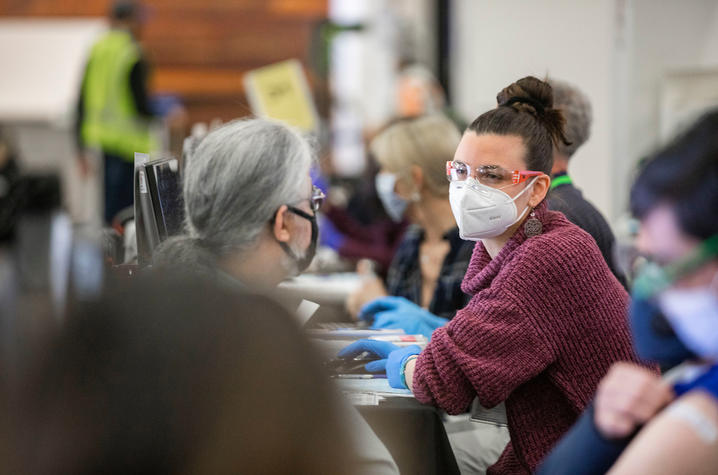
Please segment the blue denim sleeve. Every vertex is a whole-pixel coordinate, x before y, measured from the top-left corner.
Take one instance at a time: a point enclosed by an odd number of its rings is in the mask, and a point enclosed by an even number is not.
[[[536,473],[540,475],[574,475],[603,474],[607,472],[630,442],[634,435],[621,439],[607,439],[600,434],[594,423],[594,410],[592,402],[571,429],[563,436],[537,469]]]

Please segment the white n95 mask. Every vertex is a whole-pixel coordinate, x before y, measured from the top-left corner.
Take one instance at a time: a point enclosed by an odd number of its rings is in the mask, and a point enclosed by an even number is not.
[[[450,204],[459,229],[461,239],[476,241],[501,235],[510,227],[524,217],[529,208],[525,208],[519,217],[514,201],[532,187],[536,179],[534,177],[528,186],[513,198],[505,192],[482,184],[474,178],[450,183]]]

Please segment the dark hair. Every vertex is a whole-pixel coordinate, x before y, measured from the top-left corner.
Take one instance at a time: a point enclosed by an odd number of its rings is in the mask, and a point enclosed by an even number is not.
[[[482,114],[471,123],[467,129],[479,134],[515,135],[521,137],[527,149],[526,164],[528,169],[550,174],[553,163],[553,146],[559,142],[568,143],[563,130],[565,121],[560,110],[553,108],[552,88],[549,84],[534,77],[529,76],[519,80],[500,91],[497,96],[498,107]]]
[[[117,21],[125,21],[137,19],[140,15],[140,6],[137,0],[116,0],[111,6],[109,13],[110,18]]]
[[[16,389],[18,397],[5,415],[11,419],[9,437],[0,437],[0,454],[12,454],[21,474],[89,473],[218,473],[325,474],[352,472],[350,439],[341,422],[338,402],[316,354],[288,312],[265,297],[231,292],[201,280],[152,275],[116,287],[101,300],[70,312],[64,326]]]
[[[634,216],[641,219],[658,205],[667,203],[673,206],[676,218],[683,232],[700,239],[706,239],[718,233],[718,110],[714,110],[702,116],[695,124],[647,161],[637,176],[631,191],[630,202],[631,210]]]

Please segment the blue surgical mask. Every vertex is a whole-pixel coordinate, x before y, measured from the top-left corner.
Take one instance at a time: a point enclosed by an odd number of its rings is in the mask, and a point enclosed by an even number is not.
[[[400,222],[403,218],[405,212],[409,202],[395,193],[394,189],[397,178],[396,174],[383,172],[377,174],[375,178],[375,185],[377,193],[387,213],[393,221]]]
[[[687,360],[695,359],[696,355],[681,341],[663,314],[660,307],[655,300],[637,297],[634,293],[630,309],[630,325],[637,354],[643,360],[658,363],[662,370],[666,370]]]

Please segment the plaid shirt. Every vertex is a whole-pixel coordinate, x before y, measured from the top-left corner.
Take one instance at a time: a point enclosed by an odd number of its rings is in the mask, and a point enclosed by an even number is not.
[[[446,233],[443,237],[450,242],[450,248],[443,262],[435,290],[428,309],[432,313],[444,318],[451,319],[457,311],[465,306],[471,297],[461,291],[461,284],[469,263],[475,243],[471,241],[465,241],[460,238],[458,228],[454,228]],[[386,285],[389,295],[403,297],[421,306],[422,279],[419,256],[419,249],[424,237],[424,232],[420,227],[413,225],[407,229],[404,237],[397,250],[387,274]]]

